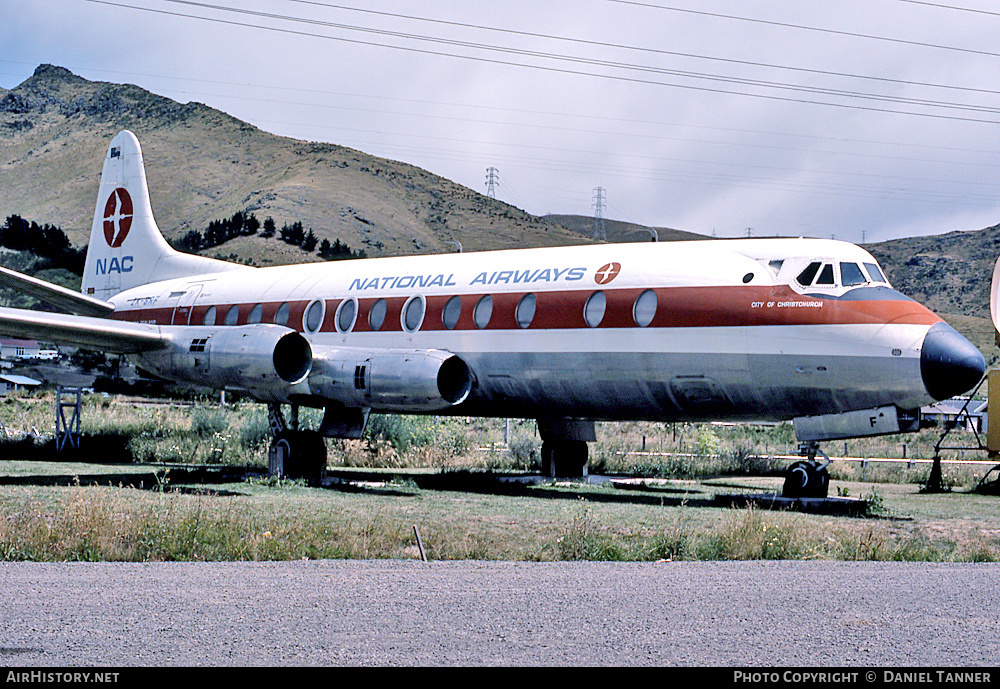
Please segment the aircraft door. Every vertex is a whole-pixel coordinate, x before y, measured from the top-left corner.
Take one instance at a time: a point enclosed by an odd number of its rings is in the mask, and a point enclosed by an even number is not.
[[[202,286],[199,282],[188,286],[187,290],[178,296],[172,315],[171,324],[176,325],[189,325],[192,311],[195,301],[202,291]]]

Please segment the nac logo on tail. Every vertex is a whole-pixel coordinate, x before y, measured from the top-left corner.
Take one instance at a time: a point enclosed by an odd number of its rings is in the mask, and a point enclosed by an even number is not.
[[[103,222],[103,228],[105,240],[110,248],[119,248],[127,237],[132,225],[133,217],[133,203],[130,195],[125,188],[119,187],[112,192],[106,203]],[[96,274],[121,273],[132,272],[134,256],[124,256],[120,259],[114,256],[109,259],[98,258],[95,263]]]
[[[123,188],[117,188],[108,198],[105,208],[103,226],[105,239],[111,248],[118,248],[126,238],[131,227],[133,215],[133,205],[132,200],[127,190]]]

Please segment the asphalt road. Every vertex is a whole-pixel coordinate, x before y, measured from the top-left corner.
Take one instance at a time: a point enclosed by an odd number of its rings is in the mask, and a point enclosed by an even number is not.
[[[1000,564],[961,564],[785,562],[543,563],[378,561],[299,561],[271,563],[0,563],[1,665],[10,667],[297,666],[535,666],[967,667],[996,665],[1000,646]]]

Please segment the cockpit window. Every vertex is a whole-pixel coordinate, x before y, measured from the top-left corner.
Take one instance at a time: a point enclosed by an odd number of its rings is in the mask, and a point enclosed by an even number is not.
[[[872,282],[881,282],[886,283],[888,282],[877,264],[873,263],[863,263],[870,277]]]
[[[859,265],[855,263],[848,263],[842,262],[840,265],[842,284],[846,287],[863,284],[869,281],[862,271]]]
[[[819,262],[813,262],[808,265],[796,278],[799,283],[803,286],[807,286],[811,285],[821,265]]]
[[[831,264],[825,264],[820,273],[819,277],[816,281],[817,285],[835,285],[833,265]]]

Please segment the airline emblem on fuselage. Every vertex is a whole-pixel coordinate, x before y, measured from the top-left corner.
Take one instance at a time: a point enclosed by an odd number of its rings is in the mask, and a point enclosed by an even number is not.
[[[119,248],[127,236],[131,227],[133,216],[133,204],[130,196],[126,189],[119,187],[109,196],[105,208],[103,226],[104,234],[107,244],[112,248]]]
[[[616,262],[612,262],[606,264],[598,269],[595,274],[595,282],[600,285],[604,285],[614,280],[621,270],[621,264]]]

